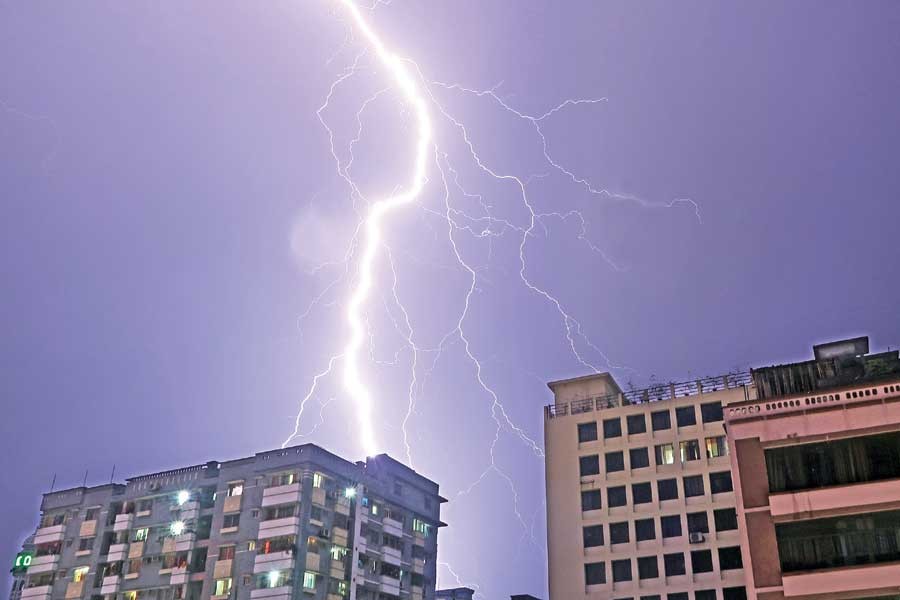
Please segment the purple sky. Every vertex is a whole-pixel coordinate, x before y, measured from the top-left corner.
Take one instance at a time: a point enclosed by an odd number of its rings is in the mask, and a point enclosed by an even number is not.
[[[55,472],[60,486],[105,482],[114,462],[121,477],[186,464],[239,457],[281,445],[313,376],[343,344],[342,302],[347,289],[340,265],[309,274],[316,262],[340,259],[355,221],[346,184],[336,174],[327,136],[315,115],[332,82],[352,61],[359,45],[345,45],[349,25],[329,0],[257,3],[0,2],[0,353],[0,457],[0,565],[7,565],[36,521],[39,500]],[[542,124],[551,153],[574,172],[614,192],[634,194],[657,206],[688,197],[701,205],[702,225],[686,203],[662,208],[592,196],[547,165],[532,126],[503,112],[492,100],[430,87],[446,110],[465,123],[483,161],[527,179],[531,200],[540,212],[580,210],[589,223],[588,238],[620,271],[579,240],[576,220],[547,219],[527,244],[528,276],[553,293],[615,367],[620,383],[674,380],[810,356],[811,343],[868,332],[876,350],[900,343],[897,231],[900,220],[900,70],[900,4],[893,2],[509,2],[397,0],[375,11],[374,22],[399,53],[417,61],[427,79],[491,89],[517,110],[539,115],[567,98],[609,98],[606,103],[565,109]],[[508,483],[493,472],[462,496],[487,468],[493,430],[489,397],[477,384],[458,337],[451,336],[429,376],[435,352],[420,355],[417,409],[408,422],[414,468],[440,482],[448,504],[439,557],[488,598],[545,591],[542,460],[506,430],[496,448],[497,464],[516,484],[522,528]],[[516,230],[489,239],[456,230],[463,258],[478,266],[478,286],[465,324],[472,350],[514,422],[534,439],[542,439],[542,406],[551,400],[544,381],[585,373],[567,347],[559,313],[519,281]],[[397,289],[422,348],[434,348],[458,318],[469,279],[448,244],[440,177],[434,166],[422,204],[391,222],[387,235],[398,273]],[[386,452],[405,460],[400,423],[406,412],[411,353],[393,324],[402,315],[392,302],[390,270],[381,260],[370,316],[377,363],[365,365],[376,399],[378,436]],[[352,169],[366,195],[379,196],[405,180],[413,129],[410,114],[390,91],[367,107]],[[450,123],[440,119],[435,134],[464,188],[517,228],[528,224],[516,187],[479,175]],[[360,458],[351,406],[333,380],[308,405],[300,427],[310,440],[352,459]],[[390,82],[364,58],[364,70],[340,87],[326,116],[342,160],[356,131],[355,114],[364,100]],[[483,217],[478,201],[453,189],[453,206]],[[340,281],[304,319],[298,318],[333,279]],[[585,359],[606,369],[603,358],[579,339]],[[443,567],[440,584],[455,584]]]

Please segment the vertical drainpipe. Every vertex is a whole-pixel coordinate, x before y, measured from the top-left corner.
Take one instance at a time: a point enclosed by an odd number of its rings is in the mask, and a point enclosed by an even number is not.
[[[350,591],[349,600],[356,600],[357,579],[358,571],[358,558],[359,554],[357,544],[360,538],[361,526],[361,510],[364,487],[359,482],[356,486],[356,494],[353,500],[354,509],[353,514],[354,521],[353,525],[351,562],[350,569]]]

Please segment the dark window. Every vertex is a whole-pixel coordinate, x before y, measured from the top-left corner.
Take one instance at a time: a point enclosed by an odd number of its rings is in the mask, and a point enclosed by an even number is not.
[[[649,482],[632,484],[632,488],[633,504],[639,504],[648,503],[652,502],[652,488]]]
[[[603,525],[595,525],[593,526],[589,526],[583,527],[583,542],[585,548],[602,546],[604,542],[603,529]]]
[[[640,600],[661,600],[661,596],[659,595],[647,595],[643,596],[640,596]]]
[[[714,509],[714,516],[715,528],[717,532],[721,531],[734,530],[738,528],[736,513],[735,508]]]
[[[696,550],[691,552],[691,561],[693,573],[698,573],[713,572],[713,563],[711,550]]]
[[[579,443],[595,441],[598,439],[598,431],[596,422],[578,424],[578,439]]]
[[[681,553],[664,554],[664,565],[665,575],[668,577],[680,575],[684,575],[686,573],[684,553]]]
[[[667,594],[667,600],[689,600],[689,596],[687,592],[678,592],[676,593],[671,593]]]
[[[891,433],[770,449],[765,451],[770,491],[775,492],[790,491],[895,478],[900,477],[900,432]]]
[[[717,600],[716,590],[699,590],[695,592],[694,600]]]
[[[719,548],[718,553],[720,566],[720,570],[741,569],[743,567],[741,551],[739,546]]]
[[[665,430],[671,428],[671,418],[670,413],[668,410],[651,412],[651,425],[653,431]]]
[[[702,475],[697,475],[695,476],[687,476],[683,478],[684,492],[685,497],[704,496],[704,484]]]
[[[709,473],[710,483],[710,489],[712,494],[719,493],[729,492],[733,491],[733,487],[731,473],[730,471],[725,471],[721,472]]]
[[[682,527],[680,515],[672,515],[670,516],[663,516],[660,518],[662,538],[679,537],[682,535]]]
[[[596,475],[600,474],[599,455],[591,455],[589,456],[583,456],[579,458],[580,473],[581,477]]]
[[[617,451],[615,452],[609,452],[605,454],[606,472],[616,472],[624,470],[624,459],[622,451]]]
[[[724,600],[747,600],[746,590],[744,586],[736,586],[738,587],[723,588],[723,596]]]
[[[234,514],[228,514],[224,515],[223,528],[239,527],[240,513],[236,513]]]
[[[659,577],[658,560],[657,556],[649,556],[645,557],[639,557],[637,561],[638,563],[638,571],[639,579],[653,579]]]
[[[594,585],[607,583],[606,582],[605,562],[598,562],[594,563],[588,563],[584,565],[585,573],[585,577],[586,585]]]
[[[609,526],[610,544],[629,543],[629,526],[628,522],[621,522],[619,523],[611,523]]]
[[[636,541],[641,541],[652,540],[656,538],[654,521],[651,517],[647,519],[639,519],[635,521],[635,531]]]
[[[604,438],[607,439],[622,436],[621,421],[618,417],[614,419],[607,419],[603,421]]]
[[[630,415],[626,417],[627,425],[628,434],[637,434],[646,432],[646,422],[645,417],[642,413],[637,415]]]
[[[623,560],[613,560],[612,565],[613,581],[617,582],[632,581],[632,568],[630,559],[625,559]]]
[[[704,512],[687,513],[687,522],[688,532],[693,533],[709,533],[708,516],[707,512],[703,511]]]
[[[661,501],[665,500],[678,499],[678,491],[677,480],[673,478],[673,479],[658,480],[657,484],[659,500]]]
[[[608,506],[612,507],[627,506],[627,501],[626,490],[625,486],[616,486],[607,488],[608,500]]]
[[[723,421],[724,418],[722,406],[720,402],[709,403],[701,404],[701,418],[703,423]]]
[[[696,424],[696,412],[694,406],[690,406],[676,407],[676,420],[678,427],[684,427],[694,425]]]
[[[581,502],[583,511],[587,511],[600,509],[602,507],[601,490],[581,491]]]
[[[841,517],[818,519],[775,525],[779,556],[783,572],[841,567],[895,561],[900,560],[900,511],[895,510]]]
[[[680,453],[682,462],[687,462],[701,459],[699,440],[687,440],[680,442]]]
[[[629,449],[630,461],[630,468],[633,469],[649,467],[649,455],[647,447],[643,448]]]

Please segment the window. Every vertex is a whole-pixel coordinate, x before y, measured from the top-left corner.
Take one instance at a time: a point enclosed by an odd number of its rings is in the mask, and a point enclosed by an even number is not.
[[[73,579],[73,582],[77,583],[83,581],[89,571],[89,566],[84,566],[73,569],[72,575]]]
[[[235,555],[235,545],[229,545],[227,546],[220,546],[219,549],[218,560],[232,560]]]
[[[647,448],[636,448],[629,450],[630,464],[630,469],[635,469],[649,467],[649,456]]]
[[[698,440],[688,440],[680,442],[680,454],[682,462],[687,462],[701,459],[700,448]]]
[[[611,564],[612,566],[613,582],[623,582],[632,580],[632,568],[630,559],[624,559],[622,560],[613,560]]]
[[[676,421],[678,427],[684,427],[691,426],[696,424],[696,412],[694,406],[689,406],[676,407]]]
[[[427,537],[429,534],[430,526],[425,522],[417,518],[413,518],[412,523],[412,528],[413,532],[422,534]]]
[[[717,600],[716,590],[696,590],[694,596],[695,600]]]
[[[654,540],[656,537],[654,519],[650,518],[646,519],[639,519],[635,521],[635,531],[636,541]]]
[[[88,538],[80,538],[78,550],[81,551],[89,551],[93,549],[94,541],[95,538],[92,537]]]
[[[626,506],[627,503],[626,490],[625,486],[616,486],[607,488],[608,502],[608,506],[613,507]]]
[[[659,595],[645,595],[639,597],[639,600],[661,600],[661,596]]]
[[[618,522],[609,524],[610,544],[628,543],[630,541],[629,534],[629,526],[628,522]]]
[[[601,496],[601,490],[590,490],[581,492],[581,501],[582,511],[587,511],[600,509],[602,507]]]
[[[588,456],[583,456],[579,458],[580,476],[583,477],[597,475],[600,473],[599,459],[599,455],[590,455]]]
[[[618,417],[613,419],[607,419],[603,421],[604,439],[618,437],[622,436],[621,421]]]
[[[240,481],[241,482],[233,482],[228,484],[227,493],[227,497],[241,496],[243,492],[244,482]]]
[[[732,547],[719,548],[718,552],[720,567],[721,570],[741,569],[743,567],[741,551],[739,546],[734,546]]]
[[[715,528],[717,532],[721,531],[734,530],[738,529],[738,526],[735,508],[714,509],[714,516]]]
[[[709,473],[711,494],[730,492],[733,491],[733,487],[731,473],[730,471],[724,471],[720,472]]]
[[[662,535],[663,538],[678,537],[682,536],[682,527],[680,515],[671,515],[669,516],[663,516],[660,518]]]
[[[667,577],[682,575],[686,574],[685,559],[683,553],[664,554],[664,570]]]
[[[722,406],[720,402],[714,402],[710,403],[705,403],[700,405],[701,411],[701,418],[703,423],[723,421],[724,419]]]
[[[264,521],[287,518],[295,515],[297,511],[297,505],[293,504],[280,505],[282,506],[265,508],[261,520]]]
[[[153,505],[153,499],[143,499],[138,501],[137,508],[137,512],[151,512]]]
[[[297,481],[297,477],[295,473],[280,473],[272,476],[270,480],[270,487],[274,487],[286,485],[291,485]]]
[[[678,592],[676,593],[671,593],[667,594],[667,600],[689,600],[689,594],[686,592]]]
[[[723,600],[747,600],[746,590],[744,586],[735,586],[737,587],[723,588]]]
[[[320,488],[324,487],[324,476],[320,473],[314,471],[313,478],[313,488]],[[304,583],[305,585],[305,578]]]
[[[652,502],[652,491],[651,484],[648,482],[642,483],[632,484],[632,488],[633,504],[639,504],[648,503]]]
[[[597,422],[590,422],[588,423],[582,423],[577,426],[578,439],[579,443],[583,443],[587,442],[596,441],[598,438]]]
[[[306,571],[303,578],[303,588],[305,589],[312,590],[316,588],[316,574],[312,572]]]
[[[616,472],[624,470],[624,460],[622,451],[618,451],[616,452],[609,452],[605,454],[606,472]]]
[[[595,525],[583,527],[583,540],[584,548],[596,547],[604,545],[603,526],[601,525]]]
[[[652,430],[655,431],[666,430],[671,428],[671,419],[670,412],[667,410],[652,412],[651,415],[651,422]]]
[[[584,565],[585,575],[585,581],[586,585],[597,585],[606,583],[605,562],[596,562],[594,563],[588,563]]]
[[[229,595],[232,587],[232,578],[224,578],[215,580],[215,588],[214,595],[219,596]]]
[[[235,513],[233,514],[226,514],[224,517],[223,528],[237,528],[239,525],[240,513]]]
[[[642,413],[637,415],[630,415],[626,417],[627,430],[629,434],[637,434],[646,432],[646,422],[645,417]]]
[[[91,521],[96,520],[99,513],[99,508],[91,508],[87,509],[85,514],[84,521]]]
[[[139,574],[141,569],[142,562],[143,562],[141,558],[138,558],[129,560],[128,569],[128,574]]]
[[[713,568],[712,555],[711,550],[696,550],[691,552],[691,558],[692,570],[694,574],[701,573],[712,572]]]
[[[708,458],[714,458],[728,455],[728,450],[725,436],[707,437],[705,441],[706,445],[706,453]]]
[[[687,521],[688,531],[691,533],[709,533],[708,516],[706,512],[702,511],[703,512],[689,513],[687,515]]]
[[[673,479],[658,480],[657,484],[658,490],[659,501],[678,499],[678,488],[676,479],[672,478]]]
[[[666,443],[666,444],[655,445],[655,457],[657,465],[663,465],[674,464],[675,455],[673,443]]]
[[[653,579],[659,577],[658,560],[656,556],[649,556],[645,557],[639,557],[637,561],[638,563],[638,571],[639,579]]]
[[[149,533],[149,528],[140,528],[135,530],[134,535],[133,541],[137,542],[146,541],[148,537]]]
[[[685,497],[690,497],[701,496],[705,494],[703,479],[702,475],[698,475],[694,476],[687,476],[683,478],[684,492]]]

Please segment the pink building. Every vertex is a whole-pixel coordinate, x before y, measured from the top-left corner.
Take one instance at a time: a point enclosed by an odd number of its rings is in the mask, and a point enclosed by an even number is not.
[[[867,337],[816,346],[814,360],[753,370],[754,393],[749,399],[728,404],[724,411],[734,482],[748,597],[763,600],[833,600],[898,597],[900,590],[900,362],[897,351],[869,355]]]

